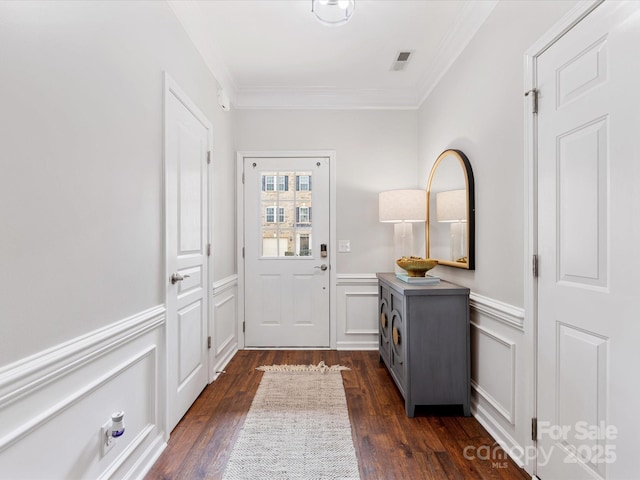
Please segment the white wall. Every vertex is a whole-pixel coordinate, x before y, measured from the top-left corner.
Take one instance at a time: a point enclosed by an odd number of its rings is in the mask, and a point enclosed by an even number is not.
[[[385,190],[417,187],[417,110],[248,110],[240,109],[236,116],[236,143],[239,151],[332,150],[336,152],[336,221],[337,239],[351,240],[351,253],[336,253],[336,298],[332,300],[336,322],[335,340],[337,349],[376,349],[378,344],[377,325],[377,293],[375,272],[392,271],[394,267],[393,225],[378,222],[378,192]]]
[[[490,17],[422,105],[419,112],[419,175],[422,185],[426,185],[431,167],[440,153],[447,148],[458,148],[468,156],[474,172],[476,188],[476,271],[466,271],[438,266],[434,272],[469,287],[474,291],[517,306],[523,306],[524,230],[524,93],[523,67],[525,50],[576,3],[572,1],[537,1],[500,2]]]
[[[213,210],[213,279],[235,280],[235,172],[231,113],[224,113],[216,103],[217,83],[165,2],[94,2],[0,2],[0,263],[4,273],[0,279],[0,424],[11,426],[0,440],[0,457],[5,473],[17,477],[26,454],[33,459],[24,475],[64,478],[93,477],[109,471],[120,477],[157,449],[163,411],[162,383],[164,350],[163,75],[166,71],[209,118],[214,125]],[[97,432],[110,412],[121,408],[129,412],[130,428],[115,452],[99,459]],[[63,434],[71,438],[88,440],[82,449],[66,448],[67,442],[54,440],[49,430],[63,418],[71,418]],[[33,457],[33,450],[46,451],[48,457]]]
[[[152,306],[163,302],[162,120],[162,71],[167,71],[214,122],[215,148],[214,190],[215,242],[222,250],[214,262],[214,273],[218,279],[236,272],[232,262],[234,242],[228,238],[233,229],[233,166],[230,117],[217,107],[216,83],[168,7],[160,2],[1,2],[0,55],[2,62],[0,77],[0,153],[2,162],[0,215],[3,230],[0,263],[7,274],[0,277],[3,329],[0,366]]]
[[[519,457],[517,448],[529,444],[534,382],[532,358],[533,326],[525,322],[524,301],[524,275],[530,272],[528,259],[524,258],[525,225],[524,198],[525,135],[524,52],[573,6],[575,2],[524,1],[499,3],[489,18],[419,109],[419,177],[425,186],[431,168],[438,155],[445,149],[458,148],[467,155],[473,168],[475,180],[476,232],[476,271],[467,271],[440,266],[433,271],[446,279],[471,288],[472,400],[474,414],[519,462],[524,463],[526,459]]]
[[[351,240],[351,253],[337,253],[337,274],[358,273],[368,273],[393,270],[393,226],[389,224],[380,224],[378,220],[378,195],[380,191],[399,188],[414,188],[418,186],[416,177],[417,127],[417,112],[410,110],[237,110],[236,115],[236,144],[239,150],[336,150],[337,238]]]

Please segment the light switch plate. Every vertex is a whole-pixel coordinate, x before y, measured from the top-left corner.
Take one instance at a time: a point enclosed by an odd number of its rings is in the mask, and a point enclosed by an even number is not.
[[[350,240],[339,240],[338,251],[343,253],[347,253],[351,251],[350,246]]]

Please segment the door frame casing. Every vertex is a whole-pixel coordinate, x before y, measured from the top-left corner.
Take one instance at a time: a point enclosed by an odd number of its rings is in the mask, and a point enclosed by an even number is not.
[[[330,220],[329,225],[330,231],[329,242],[329,311],[330,349],[336,349],[337,339],[336,280],[336,250],[337,246],[336,219],[336,152],[332,150],[303,150],[301,151],[238,151],[236,167],[237,179],[237,209],[236,214],[237,222],[237,248],[238,294],[237,336],[239,349],[245,349],[245,336],[243,330],[243,324],[245,320],[245,277],[243,252],[244,244],[244,185],[243,181],[244,169],[244,158],[327,158],[329,162],[329,198],[330,206],[329,210]]]
[[[533,259],[538,253],[538,197],[537,193],[538,181],[537,171],[538,163],[538,130],[537,115],[532,113],[533,96],[524,96],[524,145],[525,149],[524,190],[526,194],[524,200],[524,215],[526,220],[524,234],[525,241],[524,250],[524,322],[527,339],[525,343],[526,357],[530,361],[529,370],[532,374],[531,391],[527,401],[530,402],[531,418],[537,418],[538,377],[537,373],[538,351],[538,318],[537,314],[538,288],[537,278],[533,274]],[[543,35],[525,52],[524,65],[524,93],[537,89],[537,58],[573,28],[605,0],[590,0],[577,4]],[[537,458],[529,458],[525,455],[525,468],[537,479]],[[529,436],[525,448],[525,452],[533,452],[536,444]]]
[[[163,247],[164,253],[164,279],[162,283],[164,287],[164,303],[166,312],[165,321],[164,357],[161,361],[163,365],[163,373],[160,382],[160,391],[164,391],[164,396],[160,398],[158,407],[163,414],[164,441],[169,441],[170,432],[168,428],[169,422],[169,361],[170,339],[168,333],[169,312],[167,308],[168,302],[168,290],[166,286],[172,272],[168,249],[169,241],[169,222],[167,217],[169,210],[169,201],[168,194],[169,188],[167,170],[168,137],[167,132],[167,99],[171,94],[207,129],[207,152],[213,152],[213,124],[209,119],[180,87],[174,79],[165,70],[163,86],[163,211],[164,243]],[[213,177],[210,164],[206,168],[207,176],[207,242],[211,244],[213,217],[213,211],[211,199]],[[206,287],[205,295],[208,299],[210,292],[210,280],[213,276],[213,254],[206,258],[207,273],[203,283]],[[204,313],[206,318],[207,335],[210,335],[210,315],[209,308],[206,308]],[[211,350],[207,350],[207,369],[212,369],[210,360]],[[211,372],[207,371],[207,383],[211,382]]]

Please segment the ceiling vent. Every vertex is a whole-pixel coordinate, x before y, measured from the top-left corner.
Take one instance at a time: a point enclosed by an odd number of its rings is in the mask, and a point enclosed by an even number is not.
[[[413,54],[413,51],[399,51],[397,54],[395,59],[392,65],[391,70],[396,71],[401,71],[405,69],[409,61]]]

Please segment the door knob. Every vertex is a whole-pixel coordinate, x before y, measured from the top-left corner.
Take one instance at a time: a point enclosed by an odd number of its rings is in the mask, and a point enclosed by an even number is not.
[[[323,264],[319,266],[314,266],[314,268],[318,268],[322,270],[322,271],[326,271],[328,268],[329,267],[325,264]]]
[[[178,273],[173,273],[170,278],[170,280],[172,284],[176,284],[178,282],[190,277],[190,275],[186,274],[182,275]]]

